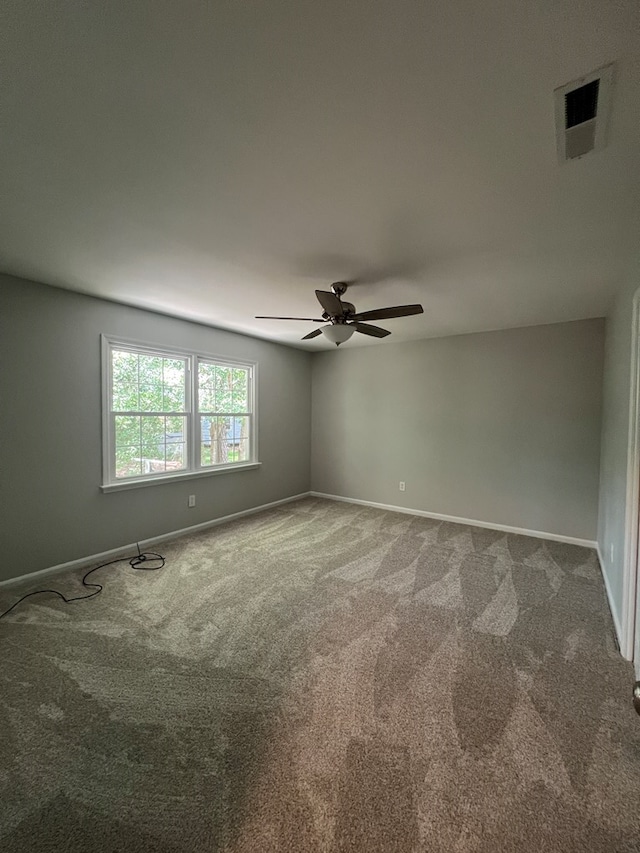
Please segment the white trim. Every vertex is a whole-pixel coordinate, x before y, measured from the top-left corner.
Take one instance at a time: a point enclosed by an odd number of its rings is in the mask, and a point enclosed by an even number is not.
[[[143,355],[147,350],[151,350],[160,355],[172,352],[184,357],[190,357],[196,354],[210,360],[225,364],[226,366],[241,365],[251,367],[258,363],[255,360],[239,358],[231,358],[227,355],[216,354],[198,349],[197,352],[193,349],[176,346],[172,344],[163,345],[159,346],[157,342],[152,342],[144,340],[129,338],[116,335],[103,334],[101,337],[106,337],[109,343],[116,346],[121,345],[133,348],[138,348]]]
[[[154,545],[161,542],[197,532],[212,527],[224,524],[231,521],[307,497],[312,493],[304,492],[299,494],[291,496],[184,528],[142,540],[138,543],[131,543],[112,549],[16,577],[0,581],[0,588],[14,585],[23,582],[29,582],[39,578],[65,571],[103,562],[126,552],[131,552],[132,556],[136,554],[138,544],[141,548]]]
[[[521,535],[567,543],[595,549],[597,544],[594,540],[590,540],[505,525],[437,513],[375,502],[311,491],[310,496],[373,507],[385,510],[407,514],[431,518],[438,520],[501,531]]]
[[[146,539],[141,541],[139,545],[153,545],[162,542],[198,532],[213,527],[230,522],[237,519],[271,509],[278,506],[310,496],[310,492],[304,492],[298,494],[264,504],[204,522],[174,531]]]
[[[102,483],[111,481],[111,459],[112,455],[110,421],[110,401],[112,397],[110,359],[110,337],[102,333],[100,337],[101,353],[101,400],[102,404],[101,419],[102,432],[101,436],[102,456]]]
[[[621,642],[621,652],[626,659],[633,659],[635,649],[637,576],[638,570],[638,529],[640,508],[640,289],[634,295],[632,306],[632,318],[629,417],[625,511],[625,533],[623,559],[623,588],[621,614],[622,623]]]
[[[622,636],[623,636],[618,614],[615,607],[615,600],[611,589],[609,580],[604,568],[605,564],[599,543],[596,548],[600,570],[603,579],[607,597],[609,609],[611,614],[621,654],[627,659],[623,651]]]
[[[190,471],[164,475],[160,477],[149,477],[145,479],[129,479],[103,485],[99,487],[104,494],[142,487],[158,485],[162,483],[168,483],[224,474],[236,471],[259,469],[262,463],[258,462],[248,462],[246,463],[229,463],[228,465],[211,467],[210,469],[200,469],[196,471]]]

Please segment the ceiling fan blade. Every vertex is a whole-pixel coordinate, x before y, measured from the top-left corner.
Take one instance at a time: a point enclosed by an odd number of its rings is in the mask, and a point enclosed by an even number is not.
[[[324,323],[327,321],[323,319],[310,318],[290,317],[264,316],[255,316],[255,319],[269,319],[290,320],[314,322]]]
[[[358,322],[348,323],[348,325],[354,327],[357,332],[363,333],[363,334],[380,338],[387,336],[391,333],[389,331],[373,325],[366,325]]]
[[[319,302],[325,311],[332,317],[339,317],[344,316],[344,308],[341,301],[333,292],[317,290],[315,292]]]
[[[309,333],[300,339],[302,340],[306,340],[314,338],[322,334],[322,330],[318,328],[313,330]]]
[[[358,313],[352,316],[355,321],[396,318],[423,313],[423,307],[419,304],[411,304],[409,305],[397,306]]]

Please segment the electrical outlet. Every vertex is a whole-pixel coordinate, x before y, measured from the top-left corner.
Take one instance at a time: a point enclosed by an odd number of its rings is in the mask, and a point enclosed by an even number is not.
[[[188,506],[191,507],[195,507],[196,503],[196,496],[191,494],[188,498]]]
[[[403,492],[405,491],[405,487],[406,485],[404,481],[400,481],[399,486],[399,490]]]

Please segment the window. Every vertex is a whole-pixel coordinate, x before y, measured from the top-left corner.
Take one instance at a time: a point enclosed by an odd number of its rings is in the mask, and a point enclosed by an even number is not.
[[[250,367],[215,362],[208,359],[198,358],[198,405],[200,452],[200,466],[206,467],[215,465],[250,461],[250,453],[251,409],[249,403],[250,379]]]
[[[206,473],[255,464],[254,380],[255,364],[228,361],[200,354],[163,349],[103,338],[104,410],[104,485],[131,484]]]

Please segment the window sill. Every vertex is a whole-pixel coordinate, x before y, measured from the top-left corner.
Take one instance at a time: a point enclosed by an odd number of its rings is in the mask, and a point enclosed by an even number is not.
[[[247,463],[235,463],[223,466],[219,466],[213,469],[202,470],[142,479],[134,479],[108,484],[104,484],[100,486],[101,492],[106,493],[176,482],[217,475],[238,471],[243,471],[256,469],[261,466],[261,462],[251,462]]]

